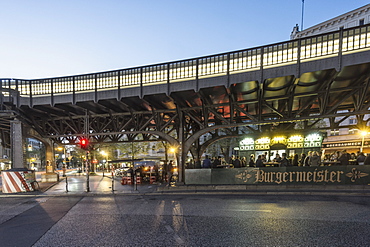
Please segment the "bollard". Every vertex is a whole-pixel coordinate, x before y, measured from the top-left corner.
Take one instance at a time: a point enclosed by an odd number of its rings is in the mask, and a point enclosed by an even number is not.
[[[66,192],[70,192],[68,190],[68,181],[67,176],[65,176],[66,184]]]
[[[133,180],[134,184],[134,189],[136,192],[137,189],[137,185],[136,180],[137,176],[135,172],[134,177],[134,182]]]
[[[86,192],[90,192],[89,179],[89,168],[86,164]]]
[[[111,189],[112,187],[112,193],[114,190],[114,174],[112,171],[112,184]]]

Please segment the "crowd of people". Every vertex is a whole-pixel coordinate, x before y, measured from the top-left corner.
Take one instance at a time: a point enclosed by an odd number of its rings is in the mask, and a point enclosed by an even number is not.
[[[305,153],[292,155],[288,157],[286,153],[276,154],[275,157],[269,157],[267,152],[256,157],[252,154],[249,158],[232,155],[229,161],[227,161],[220,156],[212,158],[210,158],[207,154],[201,164],[201,168],[230,168],[253,167],[257,167],[274,166],[278,167],[301,166],[310,166],[333,165],[370,165],[370,153],[365,156],[364,152],[349,153],[345,150],[338,151],[328,154],[323,154],[317,151],[309,151],[306,155]]]

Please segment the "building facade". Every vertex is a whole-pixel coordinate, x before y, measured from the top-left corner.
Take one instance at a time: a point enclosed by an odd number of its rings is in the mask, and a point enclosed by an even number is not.
[[[329,20],[323,22],[311,27],[307,28],[303,30],[299,30],[298,24],[294,27],[290,37],[292,40],[295,39],[303,38],[320,34],[339,30],[353,27],[365,25],[370,23],[370,4],[367,5],[338,16]]]

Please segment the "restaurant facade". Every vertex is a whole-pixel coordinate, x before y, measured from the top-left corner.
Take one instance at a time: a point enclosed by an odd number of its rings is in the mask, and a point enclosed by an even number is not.
[[[225,169],[221,168],[209,169],[185,169],[185,184],[190,185],[280,185],[370,185],[370,166],[366,165],[353,165],[343,166],[336,163],[328,164],[324,162],[321,166],[311,167],[304,166],[284,167],[275,166],[261,167],[251,167],[233,168]],[[341,149],[351,146],[358,150],[359,145],[367,145],[366,141],[362,142],[356,141],[342,143],[340,142],[330,142],[324,143],[326,133],[314,132],[316,133],[298,134],[294,133],[285,135],[277,134],[258,136],[243,136],[237,148],[239,156],[248,157],[252,154],[256,156],[266,154],[267,161],[270,161],[278,154],[286,153],[288,157],[296,154],[307,153],[311,151],[325,152],[325,147],[328,153],[332,148]]]
[[[315,132],[316,133],[300,134],[293,133],[291,134],[273,134],[260,136],[256,137],[252,136],[247,136],[243,137],[239,143],[239,146],[234,149],[238,151],[238,156],[243,157],[249,157],[253,154],[256,159],[260,155],[265,155],[267,160],[268,161],[272,161],[276,154],[282,155],[283,153],[287,153],[287,157],[291,157],[297,154],[306,153],[306,154],[310,151],[316,151],[321,152],[322,145],[324,136],[323,133]]]

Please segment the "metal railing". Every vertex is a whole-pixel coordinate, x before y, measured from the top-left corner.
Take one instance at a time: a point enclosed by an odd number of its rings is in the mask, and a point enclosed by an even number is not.
[[[12,90],[18,91],[21,96],[29,96],[33,97],[49,95],[54,95],[75,92],[80,92],[111,89],[117,89],[135,86],[143,86],[152,84],[177,82],[175,81],[197,79],[206,77],[237,73],[266,68],[273,66],[282,66],[314,59],[323,59],[329,56],[337,56],[341,53],[352,52],[359,52],[370,47],[370,25],[366,25],[300,39],[254,48],[209,56],[185,60],[140,67],[111,71],[89,74],[53,78],[30,80],[8,79],[0,79],[1,83],[1,89]],[[2,91],[6,94],[6,90]]]

